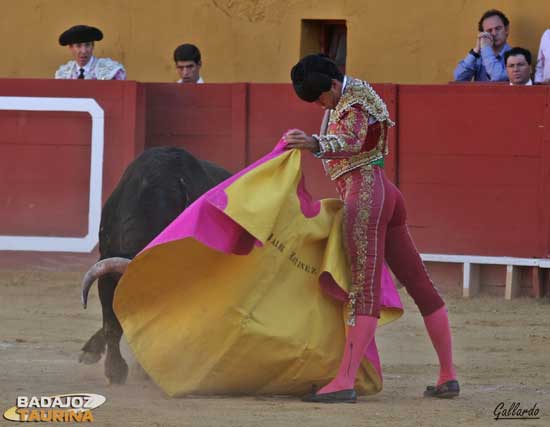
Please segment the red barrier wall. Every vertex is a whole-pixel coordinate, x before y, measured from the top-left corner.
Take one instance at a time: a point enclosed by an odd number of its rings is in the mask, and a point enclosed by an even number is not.
[[[287,84],[242,84],[216,84],[183,86],[176,84],[145,84],[147,119],[146,146],[178,146],[183,147],[200,157],[219,163],[231,171],[236,172],[271,151],[284,132],[291,128],[299,128],[309,133],[318,133],[324,111],[315,105],[303,102],[297,98],[291,86]],[[315,197],[336,197],[334,186],[325,175],[321,163],[312,156],[306,155],[303,159],[308,188]],[[395,118],[397,99],[397,86],[388,84],[374,86],[387,103],[391,114]],[[390,154],[386,163],[387,174],[394,180],[396,176],[396,132],[392,129],[389,134]]]
[[[550,114],[548,107],[550,89],[546,87],[516,88],[503,85],[468,85],[414,86],[385,84],[374,86],[385,100],[398,125],[390,131],[390,154],[386,162],[386,172],[401,188],[407,201],[411,229],[420,252],[527,257],[548,257],[550,253]],[[167,145],[184,147],[200,157],[219,163],[234,172],[269,152],[287,128],[297,127],[311,133],[318,132],[323,110],[297,99],[289,84],[218,84],[190,85],[111,82],[0,79],[0,96],[94,97],[105,111],[104,201],[128,164],[145,147]],[[87,221],[90,149],[90,118],[83,113],[60,113],[0,111],[0,234],[78,236],[85,233]],[[335,193],[318,160],[304,154],[304,166],[308,187],[315,197],[334,197]]]
[[[219,84],[197,85],[163,84],[144,84],[147,117],[146,132],[146,147],[171,146],[183,147],[197,156],[217,163],[234,172],[243,168],[246,164],[245,154],[246,148],[246,100],[247,84]]]
[[[548,87],[531,87],[448,85],[444,86],[399,86],[398,134],[399,148],[399,184],[408,204],[409,224],[421,252],[530,257],[547,257],[549,253],[548,223],[550,216],[550,147],[548,99],[549,91]]]
[[[0,111],[0,235],[83,236],[87,231],[90,164],[91,120],[87,113],[57,112]],[[0,96],[93,98],[103,108],[105,116],[104,143],[103,200],[110,194],[124,169],[144,147],[144,100],[141,89],[136,82],[74,81],[0,79]]]

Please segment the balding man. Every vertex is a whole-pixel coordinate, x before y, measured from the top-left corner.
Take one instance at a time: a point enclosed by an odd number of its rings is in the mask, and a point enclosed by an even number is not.
[[[459,62],[454,72],[454,77],[455,81],[506,81],[507,77],[504,60],[504,53],[511,49],[506,40],[508,39],[510,22],[504,13],[495,9],[491,9],[483,14],[478,23],[479,34],[477,36],[475,46],[469,52],[463,60]]]

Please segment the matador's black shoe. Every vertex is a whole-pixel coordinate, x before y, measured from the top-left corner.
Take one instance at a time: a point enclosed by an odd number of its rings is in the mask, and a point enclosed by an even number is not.
[[[449,398],[453,398],[459,395],[460,389],[458,381],[454,380],[450,380],[438,386],[428,386],[424,392],[424,397]]]
[[[354,389],[350,389],[342,390],[334,392],[320,394],[316,392],[316,386],[314,385],[311,392],[307,395],[303,396],[301,400],[305,402],[322,403],[356,403],[357,399],[357,395]]]

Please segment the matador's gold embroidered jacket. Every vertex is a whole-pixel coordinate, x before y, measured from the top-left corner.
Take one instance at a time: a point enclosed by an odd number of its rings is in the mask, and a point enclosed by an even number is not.
[[[331,111],[326,135],[312,135],[319,141],[320,151],[315,155],[324,161],[325,169],[333,181],[343,174],[363,165],[381,162],[388,152],[387,139],[387,129],[395,124],[390,119],[386,104],[368,83],[348,76],[344,91],[335,109]],[[369,125],[369,115],[375,119],[376,123]]]
[[[93,55],[89,62],[86,66],[87,70],[85,79],[100,80],[126,80],[126,70],[122,64],[109,58],[98,58]],[[79,67],[75,60],[71,60],[65,64],[61,65],[55,73],[55,79],[78,79]]]

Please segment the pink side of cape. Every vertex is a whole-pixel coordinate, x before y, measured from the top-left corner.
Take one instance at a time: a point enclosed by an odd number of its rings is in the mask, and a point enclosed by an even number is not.
[[[185,238],[190,237],[212,248],[225,253],[246,254],[250,252],[255,244],[262,245],[256,239],[223,212],[227,205],[227,196],[224,190],[242,176],[264,163],[276,157],[284,152],[285,141],[281,140],[276,146],[273,151],[208,191],[193,203],[166,228],[144,248],[142,252],[158,245]]]

